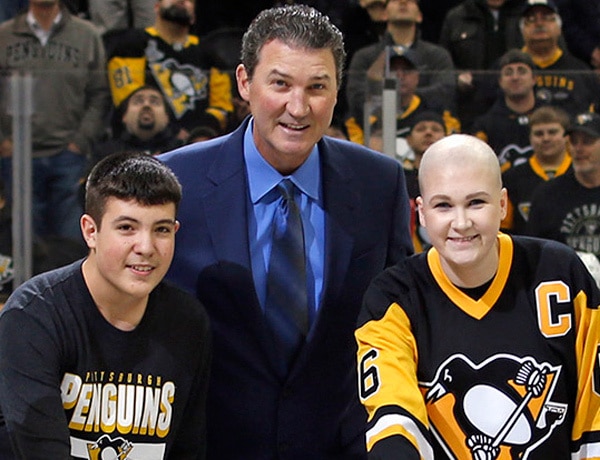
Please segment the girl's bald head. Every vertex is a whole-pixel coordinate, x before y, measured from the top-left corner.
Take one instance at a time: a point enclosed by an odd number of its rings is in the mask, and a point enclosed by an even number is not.
[[[457,165],[457,166],[469,164],[480,168],[482,174],[489,174],[497,184],[499,190],[502,188],[502,184],[501,171],[498,159],[495,153],[488,144],[473,136],[464,134],[455,134],[445,137],[431,145],[425,152],[421,161],[419,169],[419,184],[422,195],[424,194],[427,187],[427,182],[430,171],[435,171],[441,168],[446,168],[450,165]]]

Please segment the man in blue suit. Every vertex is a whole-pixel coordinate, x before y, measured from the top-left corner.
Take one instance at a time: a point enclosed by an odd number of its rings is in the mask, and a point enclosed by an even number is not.
[[[367,414],[359,405],[354,364],[357,349],[353,334],[362,297],[372,277],[412,253],[409,225],[409,205],[402,167],[396,161],[356,144],[323,136],[332,119],[345,58],[341,33],[319,12],[302,4],[265,10],[256,17],[243,38],[241,62],[236,71],[239,94],[250,104],[252,115],[228,136],[188,146],[160,156],[175,172],[183,186],[183,200],[179,210],[180,228],[170,278],[202,299],[210,315],[214,338],[214,356],[208,401],[208,459],[285,460],[366,459],[364,435]],[[279,335],[266,314],[270,293],[269,261],[276,244],[270,227],[283,200],[277,186],[285,179],[293,184],[293,202],[287,206],[299,210],[303,229],[305,289],[299,294],[289,294],[284,305],[305,297],[308,321],[295,357],[282,363],[281,345],[273,339]],[[290,276],[288,285],[298,280]]]

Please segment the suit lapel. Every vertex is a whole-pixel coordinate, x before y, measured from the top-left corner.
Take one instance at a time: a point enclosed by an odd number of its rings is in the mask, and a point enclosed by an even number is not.
[[[343,286],[350,263],[355,239],[351,229],[355,228],[354,213],[355,207],[360,204],[361,197],[355,188],[352,179],[354,172],[347,166],[348,160],[336,145],[324,139],[319,145],[321,158],[324,207],[326,215],[325,222],[325,249],[324,284],[320,308],[314,324],[311,329],[307,345],[302,349],[290,374],[290,378],[305,365],[310,365],[311,343],[320,343],[322,338],[332,332],[329,328],[335,321],[332,310],[328,305],[332,305],[336,301]]]
[[[354,210],[360,203],[361,197],[356,189],[352,179],[354,173],[348,165],[348,160],[335,144],[323,140],[322,144],[322,162],[323,168],[322,175],[324,206],[326,214],[325,225],[325,245],[326,249],[324,273],[325,278],[321,306],[325,306],[334,301],[342,287],[351,259],[354,242],[354,236],[352,231],[356,226]],[[319,317],[324,313],[321,307]]]
[[[233,280],[228,289],[239,289],[251,295],[247,302],[240,302],[233,306],[238,314],[243,317],[242,323],[252,331],[252,335],[256,337],[275,372],[283,379],[277,368],[278,360],[271,333],[266,322],[256,294],[249,251],[248,222],[248,212],[249,200],[247,178],[243,156],[243,137],[248,122],[242,124],[223,145],[221,150],[215,153],[215,160],[206,177],[214,186],[203,195],[206,222],[217,260],[221,262],[220,269],[225,271],[223,278]]]
[[[251,270],[250,258],[248,249],[247,216],[247,202],[246,177],[242,160],[238,166],[229,170],[230,174],[226,177],[214,175],[210,178],[216,186],[206,193],[203,198],[205,202],[204,207],[206,211],[206,222],[216,255],[218,260],[225,260],[233,262]],[[214,169],[220,169],[221,173],[227,166],[225,157],[215,161]]]

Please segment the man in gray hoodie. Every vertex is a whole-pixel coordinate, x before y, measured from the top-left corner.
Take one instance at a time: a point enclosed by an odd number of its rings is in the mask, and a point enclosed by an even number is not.
[[[82,211],[78,198],[79,183],[86,169],[86,156],[90,153],[92,143],[98,139],[105,129],[105,118],[110,102],[106,76],[103,44],[99,33],[92,24],[73,15],[57,0],[30,0],[28,11],[0,25],[0,69],[8,73],[15,71],[30,71],[34,77],[32,129],[33,175],[33,202],[34,232],[40,236],[58,236],[80,239],[79,220]],[[1,168],[3,177],[10,183],[11,157],[20,153],[12,151],[12,136],[8,114],[2,113],[3,122],[0,126]]]

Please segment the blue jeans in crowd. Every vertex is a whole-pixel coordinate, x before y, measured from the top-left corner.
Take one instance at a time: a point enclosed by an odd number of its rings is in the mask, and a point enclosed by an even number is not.
[[[85,173],[87,162],[85,156],[65,149],[49,157],[33,158],[32,163],[33,200],[32,207],[34,233],[39,236],[58,236],[83,241],[80,230],[79,221],[83,211],[80,198],[80,183]],[[2,174],[8,196],[10,196],[12,165],[11,158],[2,158],[1,166]]]

